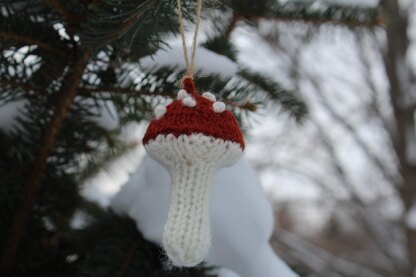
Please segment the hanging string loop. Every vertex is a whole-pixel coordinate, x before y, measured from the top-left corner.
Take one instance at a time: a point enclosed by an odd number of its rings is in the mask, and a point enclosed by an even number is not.
[[[181,0],[177,0],[178,13],[179,21],[180,32],[182,41],[182,44],[186,66],[186,74],[181,80],[181,85],[183,88],[184,81],[187,79],[193,79],[194,71],[195,73],[196,60],[197,40],[201,18],[202,0],[197,0],[196,7],[196,14],[195,29],[193,37],[192,50],[190,58],[189,56],[188,49],[186,39],[183,16],[182,11],[182,7]]]

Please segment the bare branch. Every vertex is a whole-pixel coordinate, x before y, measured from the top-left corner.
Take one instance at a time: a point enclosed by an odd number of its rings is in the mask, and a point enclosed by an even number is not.
[[[325,96],[323,95],[321,86],[318,81],[313,78],[309,78],[312,84],[316,89],[313,91],[321,98],[322,102],[321,103],[329,113],[336,122],[345,128],[360,148],[367,156],[376,166],[387,181],[393,184],[396,184],[395,188],[397,189],[398,180],[400,180],[399,176],[395,176],[390,173],[391,169],[386,167],[386,164],[367,146],[365,141],[359,136],[353,125],[346,121],[342,116],[337,113],[334,109],[328,102]]]
[[[279,228],[277,228],[273,235],[272,239],[286,246],[290,249],[291,255],[296,256],[298,260],[304,262],[306,266],[315,272],[319,276],[349,276],[354,277],[358,276],[375,277],[379,277],[386,276],[370,269],[350,261],[345,260],[335,256],[319,247],[315,246],[298,236],[294,234]]]

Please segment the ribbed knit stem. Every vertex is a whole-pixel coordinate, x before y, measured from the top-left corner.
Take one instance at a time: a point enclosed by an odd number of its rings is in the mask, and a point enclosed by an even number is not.
[[[174,172],[176,173],[172,177],[172,195],[170,208],[167,221],[164,232],[163,241],[164,247],[169,257],[175,265],[184,266],[193,266],[201,262],[204,258],[209,250],[211,237],[210,233],[209,206],[211,179],[214,169],[213,167],[209,167],[205,164],[200,164],[196,163],[186,167],[181,164],[176,164]]]
[[[210,233],[209,210],[211,179],[219,167],[228,166],[236,162],[242,156],[241,144],[200,134],[183,135],[176,137],[171,134],[165,135],[161,134],[144,145],[150,155],[164,165],[169,171],[172,182],[171,204],[163,237],[163,246],[169,258],[175,266],[193,266],[203,261],[209,250],[211,237]]]

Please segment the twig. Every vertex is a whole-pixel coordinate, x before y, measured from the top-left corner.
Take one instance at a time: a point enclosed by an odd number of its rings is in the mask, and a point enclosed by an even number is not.
[[[56,0],[45,0],[46,4],[52,8],[58,13],[66,20],[69,22],[72,22],[79,21],[80,17],[75,14],[69,13],[63,6],[60,1]]]
[[[77,89],[80,85],[83,73],[90,56],[90,52],[86,51],[75,58],[72,68],[63,85],[61,92],[61,96],[57,102],[55,110],[48,127],[44,132],[40,142],[40,147],[36,156],[37,157],[29,174],[25,188],[25,195],[22,203],[14,218],[10,231],[9,236],[6,240],[2,256],[1,271],[4,273],[10,273],[14,266],[19,245],[24,235],[24,231],[30,216],[31,212],[36,200],[47,165],[47,159],[54,146],[59,129],[71,104],[77,93]]]
[[[128,251],[126,255],[123,263],[120,269],[114,276],[115,277],[121,277],[125,274],[129,267],[129,266],[133,260],[135,253],[137,249],[137,241],[134,241],[130,246]]]
[[[0,32],[0,37],[7,39],[15,40],[21,42],[25,43],[29,45],[36,45],[46,50],[59,55],[63,57],[67,57],[70,55],[69,54],[62,50],[54,48],[47,43],[31,37],[17,34],[13,33],[4,32]]]
[[[9,87],[17,89],[21,89],[25,91],[32,91],[40,95],[46,95],[48,94],[44,91],[37,88],[36,87],[26,83],[10,81],[11,80],[0,80],[0,84],[3,88],[5,87]]]
[[[235,28],[239,20],[241,20],[241,15],[237,14],[239,13],[234,13],[228,26],[225,30],[224,32],[224,36],[225,38],[229,38],[231,34]]]
[[[309,268],[316,272],[320,276],[328,276],[328,270],[331,270],[331,276],[355,276],[378,277],[385,276],[379,273],[351,261],[346,260],[336,256],[312,244],[298,236],[282,229],[278,228],[274,233],[272,239],[286,246],[292,250],[292,255],[297,256],[297,260],[301,261]]]
[[[367,146],[365,141],[359,136],[356,129],[346,120],[339,114],[335,111],[333,107],[329,104],[327,100],[321,91],[323,91],[318,81],[311,77],[310,80],[312,84],[316,89],[314,91],[317,96],[322,99],[321,103],[331,116],[342,126],[347,130],[348,130],[354,140],[360,148],[374,164],[378,169],[379,171],[387,181],[393,184],[397,184],[399,179],[398,176],[394,176],[391,171],[384,162],[380,159],[378,155]],[[395,187],[393,188],[397,190],[399,188]]]
[[[321,137],[323,144],[334,162],[335,171],[344,185],[344,186],[350,193],[351,200],[355,203],[358,211],[358,216],[364,228],[371,234],[374,241],[384,255],[391,261],[393,266],[398,270],[406,266],[407,261],[400,259],[403,257],[396,257],[391,250],[391,243],[394,243],[393,236],[384,229],[381,230],[377,228],[374,223],[375,220],[381,220],[380,216],[368,207],[349,178],[347,173],[341,165],[337,154],[332,143],[321,125],[315,120],[314,124]],[[387,227],[388,226],[387,222],[383,221]],[[384,236],[388,234],[388,237]]]
[[[110,88],[106,87],[102,88],[91,88],[83,87],[78,89],[80,93],[87,94],[111,93],[116,94],[130,94],[134,95],[155,96],[162,96],[173,97],[173,93],[163,92],[152,92],[143,90],[139,90],[127,88]]]
[[[299,18],[279,16],[276,16],[272,17],[268,17],[264,19],[279,21],[292,22],[296,22],[309,23],[315,25],[331,24],[338,25],[345,25],[353,27],[372,27],[383,26],[385,25],[385,21],[384,17],[380,16],[376,18],[373,20],[363,21],[359,21],[343,19],[331,19],[309,18]],[[260,17],[256,20],[261,19]]]
[[[244,110],[250,111],[251,112],[255,112],[257,111],[257,107],[254,103],[247,101],[243,103],[231,102],[232,101],[223,100],[224,103],[231,106]]]

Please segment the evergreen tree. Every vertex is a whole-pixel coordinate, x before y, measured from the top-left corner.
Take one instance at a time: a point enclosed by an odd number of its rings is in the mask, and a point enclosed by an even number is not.
[[[168,49],[167,40],[178,32],[178,22],[175,1],[157,0],[0,0],[0,102],[2,107],[19,108],[17,123],[12,126],[3,121],[0,131],[0,240],[2,276],[209,276],[206,268],[165,272],[160,261],[162,256],[159,248],[142,238],[131,220],[119,217],[83,198],[80,194],[85,176],[99,169],[105,160],[121,154],[130,148],[118,139],[118,133],[100,126],[95,119],[104,109],[100,103],[111,102],[116,108],[121,127],[129,121],[141,122],[151,118],[153,107],[163,99],[175,97],[178,80],[183,72],[167,67],[143,70],[137,63],[139,59],[153,54],[161,48]],[[315,1],[282,3],[272,0],[204,1],[204,21],[215,26],[203,46],[238,63],[237,53],[229,36],[237,24],[246,24],[255,30],[259,20],[305,21],[316,24],[328,22],[350,26],[372,26],[382,23],[378,10],[367,8],[352,8],[321,3],[317,8]],[[277,80],[240,66],[240,72],[233,78],[215,75],[203,76],[195,80],[201,91],[209,90],[219,93],[244,126],[247,115],[255,112],[267,102],[285,111],[299,121],[306,115],[306,107],[296,94],[280,85]],[[78,211],[84,213],[88,219],[85,228],[75,230],[70,223]],[[186,17],[192,20],[195,7],[194,1],[184,1],[183,10]],[[139,81],[130,73],[133,67],[140,75]]]

